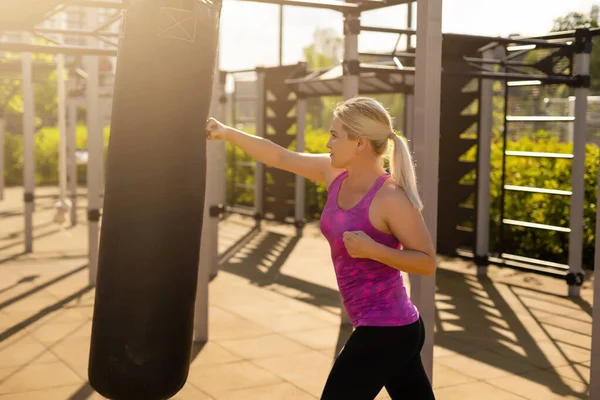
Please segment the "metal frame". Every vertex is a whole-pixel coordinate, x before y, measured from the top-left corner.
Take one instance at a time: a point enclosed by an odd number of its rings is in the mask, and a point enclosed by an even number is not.
[[[487,269],[489,250],[490,206],[491,145],[493,133],[493,80],[485,79],[479,80],[479,114],[478,137],[477,162],[477,182],[478,186],[476,200],[477,204],[475,252],[475,259],[477,266],[477,271],[478,275],[487,275]],[[493,56],[493,50],[487,50],[483,53],[484,57]]]
[[[99,90],[99,62],[98,57],[89,55],[84,59],[87,75],[86,96],[88,134],[88,166],[87,171],[88,193],[88,229],[89,275],[91,285],[95,284],[97,271],[99,244],[99,223],[102,206],[104,145],[100,111]],[[88,25],[96,25],[98,18],[97,9],[91,8],[86,10],[86,21]],[[97,39],[91,36],[87,38],[89,47],[97,46]]]
[[[417,168],[417,177],[424,206],[423,217],[434,244],[437,240],[437,227],[440,121],[441,107],[442,35],[442,0],[418,0],[417,5],[417,39],[419,44],[416,49],[416,68],[414,102],[414,127],[413,146]],[[433,382],[433,361],[435,314],[435,276],[410,275],[411,287],[411,297],[423,317],[426,333],[426,337],[422,352],[423,365],[431,381]]]
[[[265,137],[266,124],[265,122],[266,114],[265,103],[266,99],[265,82],[265,70],[257,70],[257,82],[256,121],[256,130],[255,134],[259,137]],[[257,161],[255,163],[254,202],[254,206],[256,218],[256,227],[261,228],[261,220],[264,213],[264,189],[265,176],[264,172],[265,168],[263,164]]]
[[[295,151],[301,153],[305,152],[305,134],[306,126],[307,104],[307,99],[302,97],[297,98],[296,109],[296,147]],[[303,225],[305,220],[305,178],[299,175],[296,175],[295,180],[295,217],[297,225],[297,235],[299,236],[302,231],[301,225]]]
[[[571,177],[572,187],[572,192],[569,215],[570,219],[569,252],[568,264],[569,270],[567,277],[569,296],[579,297],[581,285],[584,279],[583,269],[582,265],[584,216],[585,184],[585,165],[587,134],[587,115],[589,88],[585,86],[581,86],[575,89],[575,119],[573,123],[573,157]],[[581,77],[590,77],[590,63],[591,43],[590,39],[589,47],[584,45],[583,51],[578,52],[575,57],[575,75]]]
[[[22,77],[23,113],[23,159],[25,218],[25,253],[33,252],[33,223],[35,179],[35,145],[34,141],[35,125],[35,104],[33,83],[32,54],[28,52],[22,53]],[[31,34],[25,32],[23,35],[25,41],[31,40]]]
[[[3,116],[3,110],[0,110],[0,201],[4,200],[5,179],[4,176],[5,150],[4,152],[5,144],[5,120]]]

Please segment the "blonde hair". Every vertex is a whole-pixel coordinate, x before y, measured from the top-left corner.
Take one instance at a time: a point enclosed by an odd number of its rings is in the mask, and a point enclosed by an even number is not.
[[[355,139],[362,136],[369,140],[376,155],[383,156],[387,153],[389,140],[393,140],[394,148],[389,160],[391,176],[396,184],[403,189],[413,206],[422,211],[423,205],[418,192],[415,170],[412,156],[406,140],[393,131],[393,119],[382,104],[372,98],[356,97],[345,101],[336,107],[333,114],[342,124],[347,132],[350,139]]]

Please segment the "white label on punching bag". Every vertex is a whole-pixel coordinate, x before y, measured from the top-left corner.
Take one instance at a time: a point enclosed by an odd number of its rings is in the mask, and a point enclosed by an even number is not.
[[[160,13],[158,37],[177,39],[193,42],[195,41],[196,29],[196,20],[191,11],[173,8],[162,7]]]

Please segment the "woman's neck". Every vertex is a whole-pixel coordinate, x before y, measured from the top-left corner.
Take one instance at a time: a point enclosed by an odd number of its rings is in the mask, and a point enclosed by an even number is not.
[[[355,165],[347,168],[348,173],[348,177],[346,179],[346,184],[352,188],[370,188],[372,185],[374,180],[376,179],[386,172],[381,165],[371,165],[367,166],[363,165]]]

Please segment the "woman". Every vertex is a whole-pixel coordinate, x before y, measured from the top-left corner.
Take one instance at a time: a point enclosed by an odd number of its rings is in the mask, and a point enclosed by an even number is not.
[[[390,115],[381,104],[370,98],[359,97],[348,100],[335,107],[328,145],[329,154],[306,154],[293,152],[262,138],[246,134],[210,119],[206,127],[208,139],[226,140],[246,151],[250,156],[267,165],[294,173],[317,182],[324,182],[328,191],[328,199],[321,216],[320,227],[331,247],[331,255],[344,305],[355,329],[335,361],[320,399],[374,399],[384,386],[393,399],[434,400],[432,388],[421,362],[420,352],[424,342],[425,332],[419,312],[408,297],[400,271],[413,274],[432,275],[436,268],[435,250],[421,214],[422,204],[418,193],[412,159],[405,141],[394,133]],[[390,175],[385,170],[383,164],[390,140],[394,147],[390,162]]]

